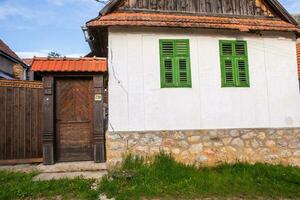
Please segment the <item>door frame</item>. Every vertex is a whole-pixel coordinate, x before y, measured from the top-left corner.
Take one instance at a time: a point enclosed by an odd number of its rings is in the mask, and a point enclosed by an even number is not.
[[[43,105],[43,130],[42,134],[43,150],[43,163],[46,165],[50,165],[55,163],[57,159],[55,148],[56,139],[55,114],[55,78],[68,78],[73,77],[79,78],[88,77],[92,78],[93,84],[93,117],[92,122],[93,126],[92,130],[93,138],[93,152],[94,162],[99,163],[104,163],[106,160],[105,137],[104,112],[103,102],[104,98],[104,73],[65,73],[43,73],[44,92]]]

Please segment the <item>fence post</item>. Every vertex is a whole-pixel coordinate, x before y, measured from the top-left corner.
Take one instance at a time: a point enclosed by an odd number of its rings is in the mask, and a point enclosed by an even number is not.
[[[44,163],[45,165],[49,165],[54,164],[54,134],[55,136],[54,129],[54,80],[53,76],[44,76],[43,79],[44,87],[43,108],[43,136],[42,140],[43,144],[43,155]]]
[[[105,150],[105,145],[104,124],[104,114],[103,110],[104,92],[104,84],[103,75],[102,74],[93,76],[93,86],[94,90],[93,103],[94,129],[93,128],[94,136],[94,161],[98,163],[103,163],[106,161]]]

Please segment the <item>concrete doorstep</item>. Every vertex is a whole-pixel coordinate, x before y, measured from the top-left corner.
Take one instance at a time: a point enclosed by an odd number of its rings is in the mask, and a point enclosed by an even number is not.
[[[83,161],[81,162],[69,162],[57,163],[53,165],[47,165],[41,164],[36,167],[37,171],[43,173],[49,173],[68,172],[75,172],[90,171],[90,172],[94,171],[98,171],[107,170],[107,166],[106,163],[96,163],[92,161]]]
[[[32,165],[28,164],[24,165],[12,165],[0,166],[0,171],[23,172],[25,173],[36,172],[39,174],[32,179],[35,181],[42,181],[64,179],[73,179],[79,177],[89,179],[99,179],[103,177],[103,176],[107,174],[107,168],[106,163],[95,163],[92,161],[84,161],[82,162],[71,162],[57,163],[53,165],[45,165],[41,164],[37,165]]]
[[[33,177],[33,181],[46,181],[51,180],[68,179],[72,179],[80,177],[80,178],[91,179],[100,179],[108,173],[105,171],[84,171],[86,172],[81,171],[83,172],[67,172],[49,173],[43,173],[36,175],[38,176]]]
[[[71,162],[57,163],[53,165],[45,165],[41,164],[36,167],[37,171],[41,174],[39,174],[32,179],[35,181],[45,181],[49,180],[68,179],[73,179],[79,177],[89,179],[99,179],[106,175],[107,173],[107,167],[105,163],[95,163],[91,161],[85,161],[83,162]]]

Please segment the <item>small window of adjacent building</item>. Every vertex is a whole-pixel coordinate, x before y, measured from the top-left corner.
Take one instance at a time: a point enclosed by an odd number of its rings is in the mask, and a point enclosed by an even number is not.
[[[192,83],[191,82],[190,57],[189,39],[177,39],[173,40],[168,39],[164,40],[160,40],[160,56],[161,78],[161,88],[184,87],[191,87]]]
[[[245,41],[235,41],[221,40],[220,43],[220,55],[221,67],[222,83],[222,87],[249,87],[250,85],[249,78],[248,59],[247,46],[247,42]]]

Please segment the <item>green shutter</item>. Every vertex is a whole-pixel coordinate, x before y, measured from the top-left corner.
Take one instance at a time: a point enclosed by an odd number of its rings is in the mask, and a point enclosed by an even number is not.
[[[189,40],[160,40],[160,49],[161,71],[161,88],[168,87],[191,87],[190,61],[189,48]]]
[[[236,61],[236,66],[237,70],[236,68],[237,74],[237,86],[243,87],[247,87],[249,86],[248,77],[248,73],[247,60],[243,58],[237,58]]]
[[[164,58],[163,61],[163,65],[162,63],[163,67],[162,66],[163,73],[162,71],[163,75],[163,80],[165,85],[168,86],[172,86],[175,82],[175,77],[176,79],[174,72],[174,62],[172,58]]]
[[[222,85],[230,86],[234,86],[235,82],[234,81],[235,74],[234,73],[234,63],[232,59],[228,58],[225,58],[221,60],[222,64]]]
[[[247,47],[247,43],[244,41],[220,41],[220,57],[221,65],[222,83],[222,87],[249,87],[249,73],[248,64]]]

